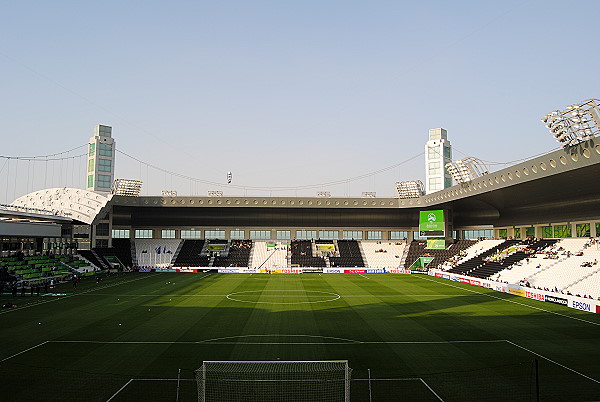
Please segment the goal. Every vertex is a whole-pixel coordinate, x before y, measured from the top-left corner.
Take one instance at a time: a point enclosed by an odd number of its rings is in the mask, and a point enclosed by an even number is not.
[[[202,365],[196,372],[196,378],[198,386],[198,398],[199,402],[225,401],[229,402],[240,401],[288,401],[292,402],[309,401],[350,401],[350,380],[351,370],[346,359],[336,361],[204,361]]]

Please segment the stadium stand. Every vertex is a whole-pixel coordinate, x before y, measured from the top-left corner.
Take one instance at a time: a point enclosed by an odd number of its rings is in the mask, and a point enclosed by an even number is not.
[[[164,267],[172,265],[172,260],[181,242],[179,239],[135,239],[136,266],[141,267]]]
[[[173,265],[177,267],[208,267],[210,259],[206,255],[202,256],[201,254],[204,246],[205,246],[205,240],[184,240],[178,255],[177,256]]]
[[[309,240],[293,240],[290,247],[291,251],[291,264],[300,266],[305,267],[326,267],[326,261],[321,257],[317,257],[313,256],[313,242]]]
[[[432,261],[427,265],[430,267],[434,267],[443,265],[443,263],[457,255],[458,255],[464,250],[472,246],[477,241],[473,240],[459,240],[451,245],[446,249],[426,249],[426,241],[420,240],[414,240],[410,245],[404,265],[408,269],[420,256],[427,256],[434,257]]]
[[[394,268],[400,267],[403,255],[407,245],[405,241],[399,242],[371,241],[361,241],[360,244],[364,253],[366,266],[373,269]]]
[[[280,242],[270,241],[255,241],[251,254],[251,268],[255,269],[262,268],[267,269],[284,268],[288,268],[288,255],[289,245]]]
[[[224,255],[215,256],[212,267],[248,267],[252,246],[253,245],[252,240],[234,240],[229,243],[227,248],[228,252]]]
[[[337,240],[337,249],[339,256],[329,256],[330,265],[333,267],[365,267],[365,265],[359,245],[359,243],[355,240]]]

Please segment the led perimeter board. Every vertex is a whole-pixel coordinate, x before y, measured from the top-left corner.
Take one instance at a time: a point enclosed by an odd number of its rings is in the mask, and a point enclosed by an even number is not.
[[[421,237],[445,237],[445,216],[443,210],[431,210],[427,211],[420,211],[419,224],[419,233]]]

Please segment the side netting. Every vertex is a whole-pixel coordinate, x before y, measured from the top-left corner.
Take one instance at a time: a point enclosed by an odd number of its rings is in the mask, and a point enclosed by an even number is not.
[[[350,382],[351,370],[346,359],[342,361],[204,361],[202,366],[195,372],[198,385],[198,398],[199,402],[226,401],[230,402],[239,401],[254,401],[281,400],[298,402],[303,401],[350,401]]]

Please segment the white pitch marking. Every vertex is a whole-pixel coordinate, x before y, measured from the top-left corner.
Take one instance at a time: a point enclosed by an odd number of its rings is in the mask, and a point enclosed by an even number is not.
[[[45,344],[49,342],[50,341],[46,341],[44,342],[39,344],[22,351],[6,358],[0,360],[0,363],[4,362],[17,356],[27,352]]]
[[[132,379],[131,379],[125,384],[115,393],[106,401],[109,402],[124,389],[134,380]]]
[[[517,344],[509,340],[507,340],[508,343],[519,348],[535,355],[541,358],[559,366],[570,371],[583,377],[599,384],[600,384],[600,381],[586,375],[566,366],[555,361],[542,355],[524,347]]]
[[[436,396],[438,400],[444,402],[442,398],[421,378],[418,379],[431,391],[429,392],[431,392]]]
[[[469,292],[486,296],[503,301],[516,304],[538,310],[568,318],[584,322],[593,325],[600,326],[600,323],[598,323],[560,313],[544,309],[539,307],[533,306],[515,301],[496,296],[487,293],[479,292],[469,289],[463,288],[442,282],[435,281],[427,278],[423,278],[422,275],[418,275],[420,279],[429,281],[445,285],[451,287],[464,290]]]
[[[65,296],[58,297],[54,299],[47,300],[37,303],[30,304],[25,306],[13,308],[0,312],[0,314],[4,314],[23,309],[39,305],[56,301],[75,296],[86,295],[91,292],[98,290],[100,290],[119,285],[129,283],[143,279],[148,278],[152,276],[144,276],[146,277],[136,278],[131,280],[118,282],[118,283],[111,284],[98,288],[91,289],[79,293],[75,293]]]
[[[369,278],[363,275],[364,274],[359,274],[360,276],[364,278],[369,279]]]

